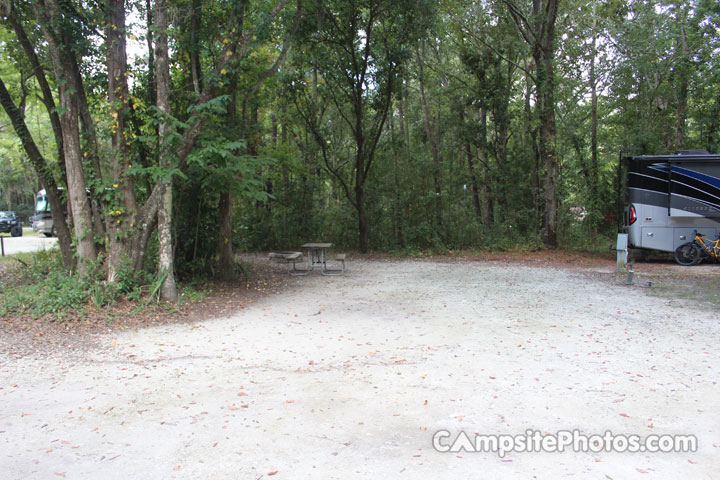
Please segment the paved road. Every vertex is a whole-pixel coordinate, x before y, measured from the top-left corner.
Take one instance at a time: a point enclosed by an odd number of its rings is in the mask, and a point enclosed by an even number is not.
[[[29,235],[33,231],[30,229],[25,227],[23,237],[12,237],[8,234],[1,234],[4,247],[4,251],[5,255],[11,255],[23,252],[29,252],[38,251],[44,249],[49,249],[53,247],[57,244],[57,238],[47,238],[43,236]]]

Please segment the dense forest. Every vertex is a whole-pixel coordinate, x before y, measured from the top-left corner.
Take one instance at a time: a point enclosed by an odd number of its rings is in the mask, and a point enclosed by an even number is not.
[[[67,219],[59,208],[52,211],[64,264],[82,274],[100,265],[111,282],[128,270],[154,272],[162,279],[164,299],[176,299],[175,279],[205,271],[223,279],[235,275],[234,251],[292,249],[307,241],[323,240],[361,251],[436,251],[522,244],[551,247],[581,244],[616,231],[618,218],[617,166],[620,152],[668,153],[681,149],[720,150],[720,3],[714,0],[663,1],[571,0],[284,0],[238,1],[190,0],[22,1],[4,0],[0,2],[0,207],[32,215],[33,194],[44,187],[52,204],[69,203]]]

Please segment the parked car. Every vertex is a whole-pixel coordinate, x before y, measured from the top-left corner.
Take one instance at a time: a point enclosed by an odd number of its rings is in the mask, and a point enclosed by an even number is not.
[[[10,233],[12,237],[22,236],[22,223],[20,219],[16,213],[12,211],[0,211],[0,233]]]

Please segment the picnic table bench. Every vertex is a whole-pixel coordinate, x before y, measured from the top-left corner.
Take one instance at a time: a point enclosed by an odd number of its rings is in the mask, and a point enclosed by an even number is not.
[[[271,252],[269,255],[269,260],[275,263],[286,264],[288,269],[288,273],[296,275],[306,275],[310,270],[298,269],[296,265],[298,261],[302,261],[302,253],[294,251],[281,251],[279,252]]]

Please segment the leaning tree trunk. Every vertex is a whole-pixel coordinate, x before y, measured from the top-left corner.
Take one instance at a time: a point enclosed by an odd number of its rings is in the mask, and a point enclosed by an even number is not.
[[[15,12],[12,10],[8,16],[8,21],[15,31],[18,41],[22,47],[26,57],[31,64],[34,75],[42,93],[42,101],[46,108],[51,125],[55,141],[58,151],[58,158],[62,172],[62,177],[65,178],[64,167],[64,161],[62,143],[62,130],[60,120],[52,92],[44,70],[36,53],[33,45],[19,19],[15,17]]]
[[[62,204],[55,179],[32,137],[30,132],[25,123],[22,113],[18,110],[4,84],[0,78],[0,103],[8,115],[28,157],[33,166],[42,186],[45,190],[51,206],[56,205],[50,210],[65,268],[72,270],[75,266],[75,260],[72,248],[72,239],[62,209],[57,207]]]
[[[48,0],[43,5],[35,3],[34,8],[45,37],[59,87],[60,119],[63,138],[63,151],[66,169],[68,191],[67,194],[76,242],[76,251],[78,259],[77,270],[82,275],[89,271],[90,263],[96,261],[97,253],[93,231],[92,212],[84,178],[83,159],[78,120],[79,116],[79,93],[76,88],[71,45],[72,40],[63,23],[67,21],[60,13],[60,9],[57,0]]]

